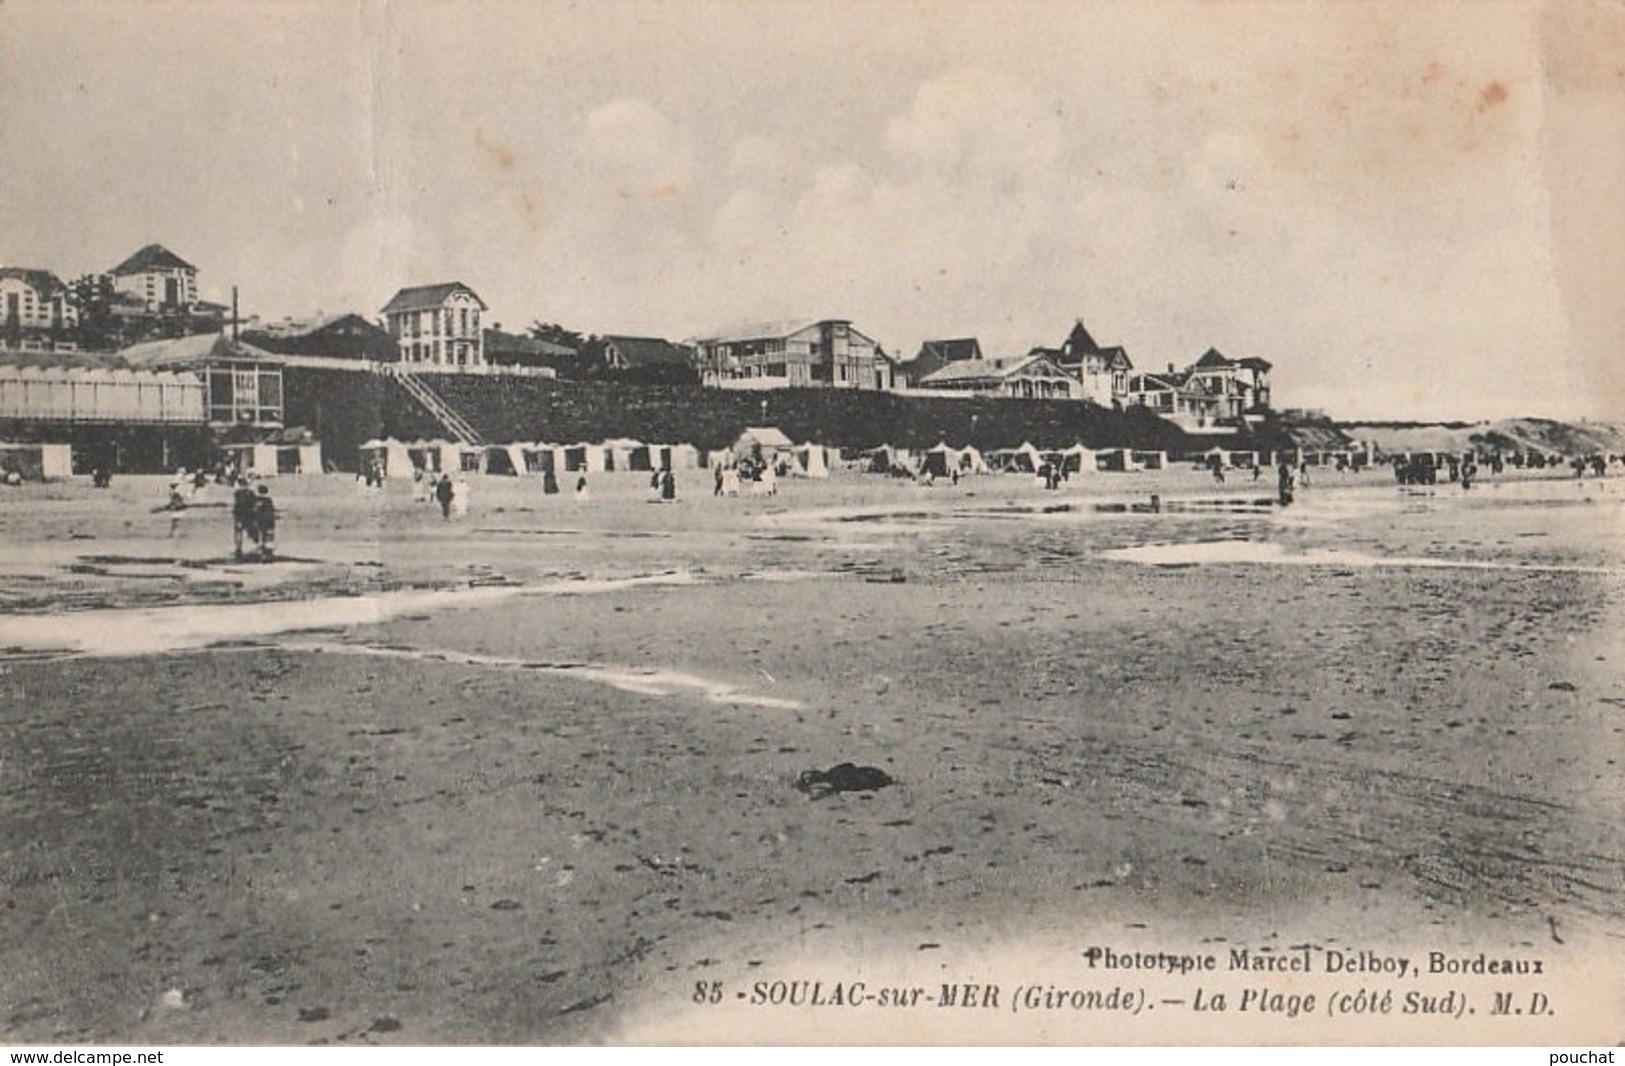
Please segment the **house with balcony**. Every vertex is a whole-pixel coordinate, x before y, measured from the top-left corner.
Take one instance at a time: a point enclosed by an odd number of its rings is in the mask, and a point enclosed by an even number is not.
[[[849,320],[825,319],[749,326],[694,340],[694,346],[703,384],[726,388],[762,388],[809,387],[890,390],[896,385],[896,363],[875,340],[855,328]]]
[[[1129,395],[1129,377],[1135,368],[1122,346],[1100,346],[1079,318],[1053,358],[1058,365],[1077,379],[1080,385],[1080,396],[1103,406],[1126,403]]]
[[[73,334],[78,325],[78,309],[72,301],[66,285],[51,271],[36,268],[0,267],[0,346],[19,351],[71,351],[78,348]]]
[[[1234,359],[1225,356],[1214,348],[1210,348],[1188,369],[1192,383],[1216,399],[1220,419],[1239,421],[1249,415],[1262,416],[1270,407],[1270,372],[1273,364],[1256,356]]]
[[[1071,399],[1077,396],[1078,382],[1046,355],[1036,352],[1014,359],[966,359],[951,363],[921,378],[918,389],[977,396],[987,396],[1020,399]]]
[[[382,310],[386,330],[394,339],[399,352],[399,363],[412,368],[448,372],[487,366],[480,316],[487,306],[473,290],[458,281],[400,289]]]

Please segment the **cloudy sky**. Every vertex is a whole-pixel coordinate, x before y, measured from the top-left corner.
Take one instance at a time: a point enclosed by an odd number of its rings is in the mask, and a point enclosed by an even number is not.
[[[199,266],[206,297],[240,286],[245,309],[270,316],[379,309],[398,286],[456,279],[472,285],[509,329],[540,319],[594,332],[641,332],[681,338],[756,320],[840,316],[907,357],[928,337],[976,335],[991,356],[1059,342],[1077,317],[1144,368],[1191,361],[1209,347],[1273,361],[1278,405],[1321,407],[1340,417],[1625,417],[1625,13],[1619,2],[1359,4],[734,0],[529,4],[367,0],[199,3],[6,1],[0,17],[0,263],[48,267],[65,277],[109,266],[156,240]]]

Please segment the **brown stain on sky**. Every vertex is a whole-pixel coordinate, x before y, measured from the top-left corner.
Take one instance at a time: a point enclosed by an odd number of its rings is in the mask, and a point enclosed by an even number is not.
[[[1509,91],[1501,81],[1497,80],[1489,83],[1483,87],[1479,94],[1479,100],[1476,110],[1480,115],[1504,103],[1510,96]]]
[[[655,200],[675,199],[683,192],[679,183],[669,182],[661,185],[642,190],[623,188],[618,189],[617,193],[620,199],[629,201],[642,199]]]
[[[500,171],[505,174],[513,170],[517,162],[517,154],[487,138],[483,129],[477,128],[474,135],[474,144],[486,158]]]

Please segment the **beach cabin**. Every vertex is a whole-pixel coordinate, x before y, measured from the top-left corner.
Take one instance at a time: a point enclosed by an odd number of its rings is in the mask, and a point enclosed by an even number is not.
[[[1068,475],[1098,472],[1096,451],[1078,443],[1057,453],[1062,472]]]
[[[7,472],[14,471],[25,481],[51,481],[69,478],[72,474],[72,453],[70,445],[62,443],[0,443],[0,469]]]
[[[748,458],[758,458],[776,465],[781,460],[787,463],[793,461],[794,445],[782,431],[774,427],[747,427],[729,450],[736,461]]]
[[[1029,442],[1025,442],[1014,449],[1000,449],[991,453],[991,465],[1001,473],[1014,473],[1035,474],[1045,460],[1041,452]]]
[[[569,473],[601,473],[614,467],[605,464],[613,463],[613,453],[600,444],[581,443],[564,448],[564,470]]]
[[[1117,448],[1099,450],[1096,454],[1096,470],[1103,472],[1127,472],[1129,468],[1130,456],[1127,449]]]
[[[958,469],[959,459],[959,451],[949,446],[944,442],[940,442],[922,454],[921,465],[921,473],[937,478],[945,478]]]
[[[359,449],[359,459],[363,468],[370,463],[376,463],[386,476],[409,477],[413,468],[412,459],[405,444],[392,438],[386,440],[374,439],[364,442]]]
[[[862,452],[862,459],[865,463],[864,469],[873,473],[889,474],[900,470],[913,471],[913,456],[910,450],[889,445],[882,445]]]
[[[627,438],[605,440],[600,446],[603,453],[603,468],[607,471],[638,471],[647,472],[652,469],[647,446],[639,441]]]
[[[813,444],[797,445],[793,450],[793,460],[791,471],[793,475],[814,479],[825,479],[829,478],[830,451],[821,445]]]

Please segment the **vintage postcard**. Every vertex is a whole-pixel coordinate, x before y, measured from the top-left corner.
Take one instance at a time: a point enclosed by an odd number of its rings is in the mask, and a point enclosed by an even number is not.
[[[0,902],[0,1041],[12,1047],[577,1044],[1616,1045],[1625,1035],[1625,251],[1625,7],[1611,0],[1485,3],[730,1],[566,3],[5,1],[0,16]]]

